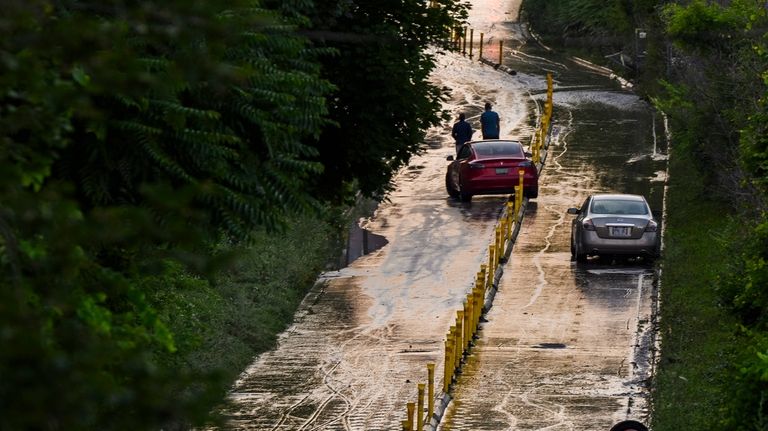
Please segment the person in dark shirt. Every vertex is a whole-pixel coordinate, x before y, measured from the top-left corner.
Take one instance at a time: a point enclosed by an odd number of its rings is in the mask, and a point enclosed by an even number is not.
[[[465,114],[460,112],[459,117],[459,121],[454,124],[452,130],[451,134],[455,141],[457,155],[462,145],[467,142],[471,140],[474,131],[469,123],[465,119]]]
[[[485,111],[480,117],[482,135],[483,139],[499,139],[500,129],[500,118],[498,114],[490,109],[492,108],[491,103],[485,103]]]

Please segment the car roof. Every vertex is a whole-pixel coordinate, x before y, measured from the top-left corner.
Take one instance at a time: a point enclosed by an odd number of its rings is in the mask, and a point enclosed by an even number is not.
[[[639,201],[643,201],[645,200],[643,196],[634,194],[609,194],[597,194],[593,195],[593,200],[622,200]]]

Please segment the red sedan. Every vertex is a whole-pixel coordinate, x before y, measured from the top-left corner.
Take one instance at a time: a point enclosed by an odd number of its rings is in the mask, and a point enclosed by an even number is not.
[[[514,193],[514,187],[519,184],[519,170],[524,170],[524,196],[531,198],[536,198],[538,194],[538,171],[523,149],[521,142],[509,140],[484,140],[480,141],[471,141],[462,146],[457,156],[448,156],[446,160],[451,161],[446,174],[446,186],[449,196],[459,198],[463,201],[470,201],[473,195],[502,194]]]

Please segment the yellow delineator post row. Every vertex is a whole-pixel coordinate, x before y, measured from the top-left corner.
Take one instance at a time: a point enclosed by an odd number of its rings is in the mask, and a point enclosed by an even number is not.
[[[506,204],[506,216],[502,218],[494,229],[493,243],[489,247],[489,257],[488,264],[481,264],[480,270],[477,274],[475,285],[464,301],[462,310],[457,310],[455,325],[450,327],[445,343],[445,350],[443,384],[443,393],[448,394],[464,355],[468,354],[478,330],[483,311],[485,295],[493,287],[494,277],[499,264],[506,254],[505,248],[514,231],[513,226],[520,223],[524,188],[524,170],[519,169],[519,183],[515,187],[515,200]],[[423,426],[430,421],[434,413],[434,375],[435,363],[428,364],[428,401],[427,416],[423,418],[424,402],[424,383],[418,384],[418,403],[407,403],[407,420],[402,422],[403,430],[415,430],[422,431]],[[536,163],[540,162],[540,151],[549,130],[553,104],[552,75],[547,74],[547,99],[541,121],[531,146],[533,150]],[[414,422],[414,414],[418,415]]]
[[[424,422],[423,412],[424,408],[424,401],[425,383],[420,383],[417,385],[418,389],[418,394],[416,416],[417,430],[422,430]]]
[[[474,33],[474,29],[465,27],[460,27],[453,30],[454,34],[453,39],[457,49],[461,51],[463,55],[467,55],[467,45],[469,48],[469,57],[473,59]],[[478,55],[479,60],[483,60],[484,33],[480,32],[480,37]],[[498,64],[501,64],[503,60],[503,40],[499,40]],[[469,41],[467,38],[467,30],[469,33]]]

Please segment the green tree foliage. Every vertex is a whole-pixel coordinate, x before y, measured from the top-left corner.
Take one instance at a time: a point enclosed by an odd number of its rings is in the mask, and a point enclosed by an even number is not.
[[[750,19],[764,20],[764,9],[760,2],[752,0],[736,1],[725,7],[696,0],[684,7],[676,4],[667,5],[662,12],[668,35],[675,47],[670,78],[669,95],[663,104],[677,130],[683,130],[688,137],[681,143],[697,156],[700,170],[709,172],[709,186],[716,195],[736,206],[748,201],[748,207],[759,210],[764,207],[763,197],[753,191],[755,177],[744,170],[743,157],[739,142],[744,135],[741,131],[748,126],[750,113],[755,113],[755,105],[764,94],[765,88],[759,72],[768,64],[755,55],[754,45],[761,37],[750,24]],[[677,97],[684,92],[684,97]]]
[[[175,311],[195,312],[194,300],[217,296],[209,279],[217,264],[229,255],[215,245],[224,241],[264,240],[258,232],[279,230],[288,214],[312,212],[326,200],[347,196],[358,187],[371,196],[386,191],[392,174],[420,149],[425,127],[438,123],[441,90],[427,83],[434,60],[424,49],[446,35],[447,25],[464,14],[465,6],[442,0],[433,9],[421,1],[383,2],[312,1],[262,2],[248,0],[136,2],[123,0],[6,0],[0,20],[0,332],[0,429],[101,430],[166,429],[203,422],[221,395],[220,375],[182,366],[179,355],[195,356],[195,349],[211,341],[174,338],[186,334],[184,322],[204,325],[226,309],[224,295],[199,316],[184,321]],[[235,288],[232,298],[248,298],[247,294]]]
[[[322,76],[335,84],[336,89],[329,98],[329,109],[335,124],[324,127],[317,145],[319,160],[326,168],[318,180],[317,193],[322,196],[334,196],[346,190],[359,191],[368,196],[381,196],[389,189],[391,176],[409,161],[410,157],[423,149],[423,139],[427,128],[439,124],[442,119],[440,113],[443,90],[430,83],[429,76],[435,65],[434,56],[426,49],[432,44],[437,45],[448,39],[450,26],[465,17],[467,6],[451,0],[430,2],[421,0],[399,0],[395,1],[361,0],[352,2],[344,0],[316,0],[313,5],[306,2],[274,2],[282,7],[296,7],[308,16],[310,21],[304,29],[315,46],[330,49],[333,55],[322,56]]]
[[[768,428],[768,324],[768,224],[766,220],[767,184],[766,155],[767,129],[766,98],[768,94],[768,57],[766,53],[766,32],[768,21],[764,1],[742,0],[728,2],[727,6],[696,0],[684,6],[671,4],[664,8],[662,16],[665,21],[668,35],[677,48],[676,66],[665,96],[659,100],[662,108],[670,115],[679,145],[697,156],[698,170],[709,179],[708,186],[712,196],[731,205],[733,216],[745,221],[745,230],[740,256],[734,256],[733,273],[719,280],[718,287],[723,301],[742,322],[742,327],[736,332],[752,346],[740,353],[740,362],[734,369],[728,370],[735,384],[731,390],[733,402],[724,404],[720,428],[732,430],[764,430]]]
[[[249,0],[206,2],[183,0],[160,2],[11,0],[3,3],[0,32],[0,324],[0,429],[158,429],[171,423],[202,421],[219,395],[204,377],[158,366],[155,357],[176,352],[176,342],[143,290],[150,283],[172,283],[180,274],[162,263],[177,260],[206,273],[215,261],[207,250],[222,233],[246,239],[254,226],[278,227],[285,214],[319,205],[304,189],[323,168],[315,159],[318,151],[303,142],[319,135],[328,115],[324,98],[332,86],[320,78],[315,54],[289,21]]]
[[[551,37],[555,37],[562,41],[566,41],[571,38],[588,37],[594,38],[607,37],[623,39],[631,37],[634,26],[632,20],[633,8],[640,8],[639,2],[629,2],[621,0],[602,1],[598,0],[574,0],[566,1],[526,0],[524,7],[525,15],[536,29]]]

